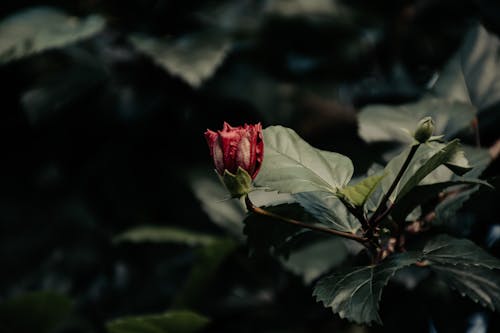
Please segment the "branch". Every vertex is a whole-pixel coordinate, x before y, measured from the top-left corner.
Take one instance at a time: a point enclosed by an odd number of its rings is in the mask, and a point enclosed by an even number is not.
[[[269,217],[291,224],[301,227],[317,231],[350,239],[357,241],[361,243],[366,243],[369,239],[357,235],[328,228],[316,225],[304,223],[304,222],[292,219],[273,213],[262,208],[256,206],[252,203],[247,194],[245,197],[245,203],[248,210],[254,213]]]

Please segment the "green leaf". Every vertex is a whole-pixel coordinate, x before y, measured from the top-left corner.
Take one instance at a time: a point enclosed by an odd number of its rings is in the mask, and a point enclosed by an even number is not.
[[[416,102],[396,106],[390,105],[369,105],[362,109],[358,115],[359,127],[358,133],[366,142],[383,141],[396,141],[404,143],[413,143],[413,137],[407,133],[414,131],[419,120],[427,116],[432,117],[435,123],[435,133],[444,134],[446,140],[453,138],[463,129],[469,127],[475,115],[475,108],[468,103],[436,98],[426,97]]]
[[[319,222],[328,227],[334,229],[355,234],[361,227],[361,225],[357,218],[350,213],[346,207],[338,197],[337,195],[326,192],[305,192],[301,193],[293,194],[294,199],[310,214]]]
[[[175,296],[172,302],[172,308],[193,308],[199,305],[199,301],[202,299],[209,287],[216,277],[219,268],[227,257],[237,248],[238,243],[230,239],[221,239],[197,249],[196,254],[196,260],[189,273],[183,285]]]
[[[284,222],[277,219],[257,214],[251,213],[244,219],[244,232],[247,237],[247,245],[249,246],[251,255],[267,255],[272,254],[278,256],[288,257],[290,253],[294,238],[308,231],[308,230]],[[274,206],[265,206],[261,208],[271,212],[288,218],[292,218],[300,221],[313,223],[312,219],[299,204],[282,204]]]
[[[359,267],[354,267],[339,271],[321,279],[314,288],[313,295],[317,300],[322,302],[325,307],[331,307],[334,313],[337,313],[341,317],[360,324],[369,324],[373,322],[380,324],[382,323],[381,319],[378,313],[379,303],[383,289],[393,275],[399,270],[416,262],[418,258],[410,253],[395,254],[385,261],[378,265]]]
[[[193,33],[174,39],[168,37],[160,38],[139,34],[131,35],[129,39],[134,46],[138,50],[151,57],[155,63],[159,65],[172,75],[179,77],[187,83],[196,88],[213,75],[217,69],[223,62],[231,48],[231,41],[223,32],[207,30],[197,33]]]
[[[210,235],[174,227],[160,226],[139,226],[121,233],[112,240],[117,243],[126,242],[139,243],[143,242],[162,243],[174,243],[192,246],[205,245],[210,245],[217,241],[217,237]]]
[[[65,296],[51,291],[39,291],[20,295],[11,299],[7,300],[0,304],[0,330],[4,332],[30,332],[49,333],[56,329],[58,325],[68,319],[73,307],[71,300]]]
[[[462,174],[460,170],[471,170],[467,160],[460,149],[459,141],[456,139],[444,146],[438,143],[429,143],[423,146],[432,145],[436,147],[430,149],[438,149],[429,159],[424,160],[422,164],[415,168],[413,173],[406,173],[401,182],[403,185],[402,189],[399,191],[398,198],[403,196],[420,183],[426,177],[440,165],[445,164],[449,167],[453,165],[453,172]]]
[[[430,142],[420,145],[413,158],[398,184],[390,197],[391,202],[395,202],[407,194],[411,189],[420,184],[427,184],[446,181],[450,180],[452,177],[451,173],[442,172],[438,167],[448,162],[455,160],[455,156],[460,153],[460,146],[458,140],[454,140],[445,145],[437,142]],[[407,148],[400,154],[391,160],[387,165],[385,169],[386,177],[383,178],[380,183],[384,193],[388,190],[402,166],[409,153],[410,148]],[[456,165],[466,168],[464,160],[461,165]]]
[[[444,234],[433,238],[426,244],[423,250],[422,260],[428,261],[429,267],[448,283],[451,288],[455,289],[463,296],[467,296],[474,301],[479,303],[493,311],[500,310],[500,260],[487,252],[468,239],[457,239]]]
[[[371,194],[372,194],[376,187],[384,176],[384,174],[374,174],[362,180],[354,185],[348,186],[343,188],[339,190],[340,194],[344,196],[350,203],[357,207],[362,207]]]
[[[453,229],[455,224],[459,224],[459,228],[460,232],[467,232],[470,226],[465,223],[467,221],[464,219],[460,219],[460,221],[456,221],[458,212],[466,201],[469,200],[472,195],[479,190],[479,186],[476,186],[469,189],[463,190],[458,193],[450,195],[436,205],[435,209],[434,209],[436,216],[435,220],[433,221],[433,225],[438,226],[445,226]]]
[[[427,260],[434,264],[475,266],[491,269],[500,269],[500,260],[488,253],[468,239],[459,239],[443,234],[433,238],[428,242],[426,244],[422,252],[422,260]]]
[[[392,217],[397,221],[400,221],[404,219],[418,206],[436,198],[442,192],[451,187],[474,185],[482,185],[490,187],[491,185],[484,181],[479,179],[470,179],[460,179],[424,185],[420,185],[415,187],[405,195],[400,198],[391,213]],[[436,215],[437,213],[437,208],[443,203],[441,203],[436,206]],[[453,214],[457,211],[454,209]]]
[[[138,316],[134,317],[126,317],[113,320],[106,324],[107,331],[110,333],[194,333],[199,331],[208,325],[210,320],[206,317],[196,313],[188,311],[170,311],[163,314]]]
[[[381,323],[378,311],[379,303],[383,289],[390,279],[398,270],[418,262],[424,263],[439,274],[462,294],[468,296],[492,309],[498,309],[500,297],[500,273],[500,260],[491,255],[469,240],[455,238],[443,234],[434,237],[427,242],[421,251],[411,251],[392,255],[384,261],[377,265],[350,268],[338,271],[319,280],[314,288],[313,295],[327,307],[331,307],[333,311],[341,317],[360,324]],[[486,282],[487,278],[492,282]]]
[[[104,19],[100,16],[96,15],[92,15],[85,18],[79,18],[70,16],[58,9],[44,6],[40,6],[27,9],[13,14],[0,22],[0,60],[0,64],[4,63],[50,49],[62,47],[80,40],[91,37],[103,29],[105,25]]]
[[[478,303],[492,311],[496,311],[500,310],[500,272],[497,270],[492,270],[482,267],[471,267],[467,265],[432,265],[431,269],[448,284],[450,288],[454,289],[463,296],[467,296],[475,302]]]
[[[351,178],[353,173],[353,166],[351,160],[345,156],[337,153],[319,150],[311,146],[301,138],[291,129],[280,126],[270,126],[264,130],[264,140],[265,144],[263,165],[255,181],[256,185],[282,192],[293,193],[316,191],[336,192],[337,189],[345,186]]]

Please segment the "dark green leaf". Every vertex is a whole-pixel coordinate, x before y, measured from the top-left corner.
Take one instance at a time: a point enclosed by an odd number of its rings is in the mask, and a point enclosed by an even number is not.
[[[257,185],[281,192],[294,193],[313,191],[323,191],[335,193],[337,189],[345,186],[351,178],[353,173],[353,166],[351,160],[345,156],[337,153],[316,149],[303,140],[296,132],[291,129],[280,126],[270,126],[264,130],[264,139],[265,145],[263,165],[255,181]]]
[[[457,239],[444,234],[435,237],[426,244],[423,250],[423,255],[421,259],[429,262],[429,267],[445,280],[450,286],[455,289],[463,296],[467,296],[473,300],[492,310],[500,310],[500,259],[496,258],[468,239]]]
[[[6,301],[0,304],[0,330],[3,332],[31,332],[48,333],[53,331],[58,325],[67,320],[72,310],[72,302],[65,296],[54,292],[46,291],[41,291],[21,295]]]
[[[317,300],[322,302],[325,307],[331,307],[334,313],[337,313],[341,317],[360,324],[369,324],[373,322],[381,324],[382,322],[378,312],[379,303],[383,289],[393,275],[399,270],[416,262],[418,257],[410,253],[404,253],[395,255],[378,265],[351,268],[340,271],[319,280],[314,289],[313,294]]]
[[[96,34],[104,28],[105,22],[102,17],[95,15],[89,16],[82,19],[70,16],[63,12],[55,8],[49,7],[34,7],[11,15],[0,23],[0,64],[4,63],[50,49],[55,48],[62,47],[68,44],[73,43]]]
[[[448,188],[466,185],[475,185],[480,184],[486,186],[490,186],[487,182],[477,179],[458,179],[460,180],[455,180],[424,185],[420,185],[415,187],[404,196],[400,198],[391,213],[392,217],[397,221],[400,221],[404,219],[419,205],[436,198],[437,196]],[[436,214],[437,212],[437,208],[443,203],[440,203],[436,208]],[[452,214],[456,213],[455,209]]]
[[[466,296],[492,311],[500,310],[500,271],[482,267],[472,267],[469,265],[452,265],[440,264],[438,265],[432,265],[431,269],[437,273],[449,286],[459,292],[462,296]]]
[[[474,186],[474,187],[460,191],[460,192],[449,195],[442,201],[436,205],[435,210],[436,217],[432,224],[437,225],[435,226],[443,225],[447,227],[453,227],[453,225],[457,219],[457,215],[459,211],[467,200],[469,200],[472,195],[479,190],[480,186]],[[466,232],[469,226],[466,223],[465,217],[459,220],[460,227],[459,228],[461,232]]]
[[[407,266],[420,262],[425,263],[432,269],[441,274],[460,292],[492,308],[496,308],[500,299],[499,289],[500,276],[497,271],[500,267],[500,260],[492,256],[467,239],[458,239],[445,235],[438,235],[427,242],[422,251],[413,251],[392,255],[388,259],[377,265],[350,268],[336,272],[319,280],[314,289],[313,295],[326,306],[330,308],[341,317],[359,323],[368,324],[372,322],[382,323],[377,310],[383,288],[397,271]],[[494,283],[485,283],[484,275],[490,277]],[[494,273],[491,269],[495,269]]]
[[[465,265],[482,267],[490,269],[500,269],[500,260],[488,253],[468,239],[459,239],[443,234],[431,239],[425,246],[422,253],[422,259],[430,261],[431,264],[450,265]]]
[[[355,234],[361,227],[360,223],[348,210],[338,197],[334,194],[326,192],[304,192],[293,195],[293,196],[301,206],[319,222],[328,227],[334,229]]]
[[[197,332],[204,328],[209,322],[209,318],[196,313],[188,311],[170,311],[163,314],[153,315],[148,315],[133,317],[126,317],[113,320],[106,324],[107,331],[110,333],[192,333]]]

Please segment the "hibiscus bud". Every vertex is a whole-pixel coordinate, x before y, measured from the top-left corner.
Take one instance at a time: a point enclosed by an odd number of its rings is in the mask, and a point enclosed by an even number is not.
[[[226,187],[233,197],[239,197],[249,192],[251,188],[251,182],[257,175],[260,169],[263,158],[263,141],[262,128],[260,123],[253,125],[248,125],[232,127],[224,121],[223,129],[217,132],[210,130],[205,131],[205,135],[216,170],[219,176]]]
[[[434,122],[431,117],[426,117],[419,121],[417,128],[414,134],[414,138],[420,143],[425,143],[432,136],[434,129]]]

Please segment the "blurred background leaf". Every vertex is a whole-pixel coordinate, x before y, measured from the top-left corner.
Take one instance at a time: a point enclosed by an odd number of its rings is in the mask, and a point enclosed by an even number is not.
[[[35,332],[48,333],[63,330],[65,323],[69,321],[73,310],[73,302],[64,295],[55,292],[47,291],[40,291],[23,294],[4,301],[0,305],[0,329],[5,332]]]
[[[109,333],[132,333],[136,332],[153,333],[168,333],[172,332],[185,333],[194,333],[200,330],[209,323],[209,319],[196,313],[185,311],[173,311],[162,314],[124,318],[111,321],[107,324],[107,329]]]
[[[98,15],[91,15],[84,18],[80,18],[68,15],[57,8],[51,7],[34,7],[20,12],[14,13],[0,22],[0,63],[4,63],[24,57],[53,48],[63,47],[71,43],[90,37],[103,30],[105,25],[105,19]]]
[[[366,259],[351,242],[340,243],[307,232],[288,243],[289,260],[267,254],[249,257],[243,220],[247,214],[240,202],[228,199],[215,174],[203,132],[220,128],[224,120],[235,126],[246,122],[289,126],[314,147],[341,153],[353,161],[355,181],[375,172],[373,165],[384,166],[401,145],[390,124],[399,127],[422,109],[444,109],[432,114],[447,138],[460,138],[470,164],[477,167],[464,176],[481,178],[498,188],[498,157],[493,148],[498,139],[498,59],[499,13],[496,1],[347,1],[339,0],[179,1],[23,0],[2,2],[0,9],[0,81],[2,88],[0,123],[2,158],[0,169],[0,302],[5,305],[23,295],[49,290],[58,295],[49,304],[72,304],[53,316],[30,308],[17,324],[28,325],[51,318],[51,324],[33,329],[22,325],[28,332],[107,332],[106,323],[119,318],[156,316],[173,309],[173,304],[211,319],[201,332],[379,332],[382,328],[354,326],[334,315],[311,298],[313,282],[328,274]],[[479,318],[491,332],[499,331],[499,317],[457,296],[431,276],[402,272],[386,286],[380,309],[385,322],[384,332],[428,332],[434,326],[439,332],[465,332],[474,318]],[[444,200],[438,210],[440,228],[467,237],[499,256],[497,191],[481,187]],[[257,205],[292,203],[297,198],[261,191],[250,194]],[[413,222],[433,210],[440,196],[425,203],[408,219]],[[373,114],[367,123],[364,111],[380,107],[388,117]],[[364,138],[365,129],[384,134],[384,140]],[[252,237],[265,244],[264,230],[258,227]],[[343,212],[349,230],[357,228]],[[120,235],[137,241],[113,241]],[[325,209],[308,209],[324,217]]]

